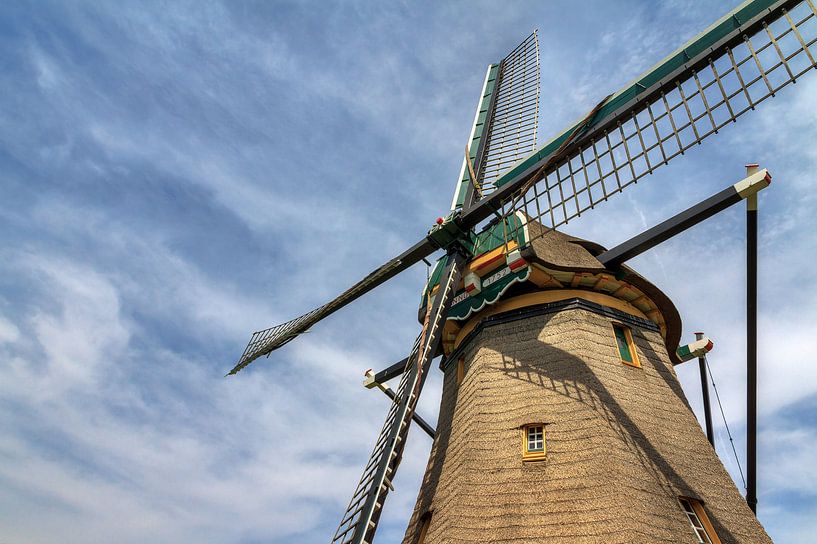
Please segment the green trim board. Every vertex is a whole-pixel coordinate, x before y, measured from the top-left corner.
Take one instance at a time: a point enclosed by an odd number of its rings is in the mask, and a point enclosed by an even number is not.
[[[796,4],[798,1],[764,0],[747,0],[717,21],[707,29],[695,37],[612,96],[585,125],[583,130],[588,130],[599,125],[619,109],[643,95],[647,96],[656,85],[676,71],[685,67],[696,57],[713,49],[715,45],[741,28],[743,24],[759,16],[788,4]],[[522,173],[555,152],[574,131],[582,126],[584,119],[572,125],[527,158],[519,162],[494,183],[497,187],[501,187],[517,177]]]
[[[624,326],[617,324],[613,324],[613,327],[620,357],[624,361],[630,363],[634,363],[634,360],[631,351],[629,342]]]
[[[482,292],[470,296],[463,290],[457,291],[448,315],[448,319],[466,319],[475,312],[497,301],[502,294],[514,283],[527,280],[530,275],[530,267],[525,267],[514,272],[506,265],[494,271],[482,279]],[[505,234],[516,233],[511,240],[515,241],[518,247],[524,247],[527,243],[527,234],[524,217],[520,211],[507,217],[486,229],[468,242],[470,251],[475,258],[501,247],[505,244]],[[446,255],[436,262],[422,295],[420,305],[420,315],[424,315],[427,302],[427,293],[439,284],[444,269],[448,261],[448,256]]]
[[[503,294],[515,283],[529,280],[531,270],[530,266],[526,266],[514,272],[506,265],[485,276],[482,282],[482,291],[476,295],[470,297],[465,290],[457,291],[447,316],[447,320],[464,320],[489,305],[496,303]],[[420,309],[420,315],[424,315],[426,307],[426,298],[424,297]],[[443,258],[438,263],[438,270],[443,271],[445,264],[440,265],[447,259]]]
[[[476,258],[505,244],[506,236],[510,236],[509,242],[512,240],[516,242],[519,247],[523,247],[528,242],[524,227],[527,223],[520,211],[506,217],[500,222],[499,221],[494,225],[490,226],[475,236],[469,248],[473,256]]]
[[[478,234],[463,241],[468,251],[476,258],[505,244],[506,234],[512,236],[508,241],[514,240],[519,248],[523,247],[527,244],[528,238],[525,227],[526,223],[524,216],[520,211],[506,217],[501,221],[489,226]],[[442,272],[447,262],[449,256],[445,255],[436,262],[428,281],[423,291],[421,303],[424,307],[426,294],[439,283]]]
[[[506,265],[485,278],[482,283],[482,290],[477,296],[470,296],[463,290],[458,292],[453,300],[447,319],[452,320],[465,320],[475,313],[480,311],[487,306],[496,303],[503,294],[515,283],[527,281],[530,276],[531,266],[526,266],[514,272]]]
[[[495,90],[499,73],[499,64],[490,64],[487,69],[486,76],[471,132],[468,144],[469,155],[472,162],[476,160],[477,151],[483,137],[487,137],[486,128],[486,121],[489,117],[489,109],[492,96]],[[457,183],[451,208],[452,211],[462,207],[467,191],[468,185],[471,181],[464,157],[459,178]]]

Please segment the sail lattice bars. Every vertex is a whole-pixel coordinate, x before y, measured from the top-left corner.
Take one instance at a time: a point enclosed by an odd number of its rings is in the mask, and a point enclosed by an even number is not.
[[[259,357],[266,355],[284,345],[303,333],[308,331],[310,327],[327,316],[389,279],[426,255],[434,249],[420,245],[412,248],[399,257],[391,260],[368,275],[360,281],[331,301],[299,317],[279,325],[259,331],[254,332],[243,353],[229,375],[235,374]]]
[[[423,329],[415,342],[396,392],[394,400],[362,476],[332,540],[332,544],[372,544],[387,494],[394,488],[392,482],[400,462],[414,411],[432,360],[438,351],[442,336],[442,329],[465,262],[464,256],[458,255],[451,258],[443,275],[440,291],[430,302]]]
[[[395,447],[401,445],[394,440],[395,423],[402,419],[410,406],[405,402],[408,398],[407,393],[413,389],[416,377],[414,371],[417,365],[417,353],[420,348],[421,336],[418,336],[407,360],[407,367],[402,374],[401,379],[385,421],[366,466],[333,538],[332,544],[349,544],[362,539],[367,530],[373,511],[371,507],[375,503],[372,499],[381,491],[388,492],[390,483],[382,490],[384,474],[381,466],[384,459],[399,461],[399,456],[392,456]],[[408,432],[408,425],[397,428],[401,431]]]
[[[535,31],[503,60],[500,66],[499,81],[493,115],[490,125],[483,158],[478,170],[478,180],[483,194],[490,194],[494,189],[494,184],[499,177],[518,161],[528,156],[535,150],[539,115],[540,65],[537,33]]]
[[[721,129],[816,66],[817,16],[814,0],[790,1],[752,0],[743,4],[621,91],[610,97],[593,113],[561,134],[496,181],[497,188],[507,187],[495,195],[493,207],[502,205],[502,216],[520,210],[548,227],[557,227],[593,208]],[[484,202],[485,210],[474,210],[471,223],[490,212],[489,202]]]
[[[535,150],[539,113],[540,70],[537,31],[534,31],[499,63],[488,66],[467,146],[469,156],[476,173],[482,194],[490,194],[494,189],[494,183],[502,173]],[[465,201],[468,187],[472,182],[467,162],[464,158],[452,202],[452,210],[462,207]]]

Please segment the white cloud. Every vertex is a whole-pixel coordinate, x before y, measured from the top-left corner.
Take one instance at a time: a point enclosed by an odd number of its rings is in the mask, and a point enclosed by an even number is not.
[[[65,261],[50,261],[34,257],[25,265],[35,276],[42,277],[49,298],[60,301],[60,312],[55,314],[38,311],[30,319],[35,338],[43,349],[50,366],[48,373],[55,378],[47,387],[52,391],[61,387],[69,387],[76,382],[85,383],[92,381],[99,366],[117,354],[127,351],[129,336],[128,326],[121,320],[118,295],[111,285],[92,269],[77,266]]]
[[[292,355],[291,369],[276,378],[257,373],[226,380],[198,362],[155,347],[128,347],[128,341],[147,339],[122,313],[129,298],[147,295],[147,291],[124,293],[111,279],[74,262],[31,258],[18,261],[38,280],[45,297],[27,322],[16,327],[24,334],[30,334],[39,346],[5,344],[2,357],[15,359],[15,370],[0,386],[3,397],[17,408],[2,415],[4,429],[18,429],[0,448],[4,460],[0,476],[15,496],[0,495],[0,502],[17,516],[16,525],[29,526],[25,541],[48,542],[59,527],[71,526],[74,541],[173,542],[193,536],[208,541],[241,538],[280,538],[310,530],[321,518],[321,505],[329,503],[339,511],[359,473],[359,456],[369,445],[373,429],[359,424],[362,411],[377,415],[384,411],[387,401],[366,391],[348,376],[360,373],[361,355],[313,343]],[[364,402],[355,409],[339,409],[338,402],[355,390]],[[173,306],[182,320],[194,319],[180,303]],[[25,424],[14,418],[24,415]],[[311,487],[303,482],[321,482]]]
[[[759,441],[769,449],[775,455],[775,461],[763,467],[764,478],[768,486],[766,493],[771,494],[776,492],[795,493],[810,496],[817,496],[817,467],[813,462],[814,455],[813,446],[817,441],[817,431],[812,428],[799,428],[796,424],[790,429],[769,428],[760,434]]]
[[[0,212],[16,237],[0,254],[6,276],[14,278],[0,316],[0,358],[8,365],[0,396],[13,406],[1,413],[1,537],[12,542],[143,542],[311,541],[328,535],[353,489],[388,405],[384,395],[360,387],[361,371],[402,357],[416,329],[416,270],[328,320],[310,334],[230,380],[220,377],[249,332],[328,299],[419,234],[437,205],[446,206],[484,67],[524,35],[539,12],[570,21],[542,32],[544,135],[554,133],[660,56],[712,14],[682,2],[657,10],[617,6],[608,19],[550,6],[513,10],[486,4],[467,14],[449,5],[434,13],[414,6],[344,6],[315,13],[295,7],[296,25],[275,26],[290,13],[276,5],[275,18],[253,13],[251,22],[219,4],[167,8],[160,17],[142,6],[108,13],[84,6],[66,8],[61,34],[24,48],[29,88],[0,79],[20,106],[1,114],[0,133],[12,180],[33,186]],[[762,234],[761,426],[779,417],[783,432],[762,434],[763,443],[779,441],[788,448],[768,487],[778,497],[800,493],[814,475],[793,483],[815,438],[809,423],[787,415],[792,407],[813,397],[817,381],[803,361],[817,350],[813,340],[814,300],[791,286],[813,285],[814,223],[810,210],[815,154],[813,147],[814,85],[805,79],[732,129],[652,177],[566,230],[610,244],[627,238],[737,178],[746,154],[777,162]],[[712,359],[731,424],[741,433],[743,397],[742,217],[729,212],[637,260],[637,267],[675,298],[688,330],[702,327],[717,340]],[[173,214],[203,209],[218,228],[238,218],[234,246],[260,255],[252,283],[222,260],[206,236],[185,238],[166,226],[192,231],[200,224],[156,222],[152,209],[125,210],[117,200],[155,194],[180,204]],[[415,499],[430,441],[415,429],[383,518],[383,535],[399,538]],[[420,404],[420,414],[434,421],[439,399],[439,375],[435,370]],[[696,368],[678,369],[694,406],[698,390]],[[765,501],[763,515],[808,530]],[[778,540],[796,531],[777,522]],[[128,181],[130,194],[118,196],[120,178]],[[295,143],[274,138],[298,133]]]
[[[64,82],[64,78],[58,65],[46,54],[40,49],[36,47],[30,47],[30,55],[37,72],[37,84],[45,91],[50,91],[57,90]]]
[[[20,333],[16,325],[1,315],[0,316],[0,344],[14,342],[18,340]]]

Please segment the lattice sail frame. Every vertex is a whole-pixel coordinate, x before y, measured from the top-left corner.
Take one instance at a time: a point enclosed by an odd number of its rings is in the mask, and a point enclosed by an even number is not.
[[[286,344],[301,334],[308,331],[310,327],[325,317],[396,274],[404,263],[400,258],[391,260],[375,270],[342,294],[331,301],[299,317],[282,324],[266,329],[254,332],[249,342],[234,368],[227,375],[234,375],[259,357],[270,354],[274,350]]]
[[[518,161],[528,156],[535,150],[539,116],[540,71],[538,35],[535,31],[502,60],[493,112],[482,162],[479,166],[478,180],[483,196],[492,193],[495,189],[494,183],[500,176]]]
[[[668,162],[770,97],[817,65],[817,11],[814,0],[804,0],[761,23],[761,29],[749,35],[743,34],[741,42],[714,52],[704,65],[636,104],[627,114],[618,117],[613,125],[596,130],[591,128],[575,139],[575,145],[568,146],[562,156],[546,166],[535,183],[527,183],[523,195],[519,193],[501,203],[501,214],[506,217],[519,209],[547,227],[556,228],[579,216]],[[507,238],[512,240],[517,233],[509,232]]]
[[[472,128],[468,149],[472,161],[477,161],[478,179],[483,185],[483,195],[494,191],[494,182],[504,170],[535,150],[538,124],[540,74],[538,40],[535,30],[497,65],[489,66]],[[335,299],[305,314],[280,325],[254,332],[244,351],[229,375],[236,374],[256,359],[269,354],[309,330],[311,326],[436,250],[432,243],[423,247],[414,247],[399,257],[391,260],[371,273]],[[464,160],[451,209],[459,208],[464,200],[466,190],[471,181],[466,162]]]
[[[481,196],[492,193],[495,188],[494,183],[502,173],[515,163],[535,150],[539,116],[540,65],[539,61],[538,34],[535,30],[499,63],[488,66],[467,146],[467,154],[475,170]],[[464,158],[455,188],[451,211],[464,207],[469,185],[473,183],[468,162]]]
[[[390,443],[392,430],[402,408],[400,400],[404,399],[406,391],[414,388],[409,383],[410,377],[416,378],[411,371],[416,365],[416,359],[422,336],[418,335],[408,359],[409,371],[403,371],[396,393],[395,400],[391,405],[380,433],[377,438],[371,455],[333,538],[332,543],[348,544],[353,541],[356,531],[363,520],[365,525],[371,516],[366,510],[366,503],[370,496],[379,486],[384,485],[381,478],[377,477],[378,467],[383,455],[393,445]]]
[[[385,421],[360,480],[332,540],[332,544],[371,544],[377,529],[379,518],[388,493],[393,487],[391,482],[400,463],[413,414],[431,362],[439,347],[442,330],[453,294],[460,279],[464,256],[455,256],[449,264],[437,295],[428,301],[428,310],[423,329],[415,342]]]

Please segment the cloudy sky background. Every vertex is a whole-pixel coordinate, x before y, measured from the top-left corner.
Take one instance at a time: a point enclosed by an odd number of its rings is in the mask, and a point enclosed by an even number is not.
[[[328,541],[353,489],[388,406],[384,395],[361,388],[362,372],[403,358],[418,330],[415,311],[426,269],[419,265],[316,327],[313,332],[229,380],[225,378],[252,331],[289,319],[324,302],[412,243],[447,209],[486,65],[500,59],[535,27],[539,27],[542,66],[541,141],[557,132],[731,8],[731,3],[697,0],[654,3],[625,0],[571,7],[571,3],[408,3],[352,2],[4,3],[0,11],[0,541],[7,544],[133,542],[291,543]],[[761,197],[759,517],[777,542],[811,542],[817,528],[817,469],[812,451],[817,440],[817,319],[814,173],[817,169],[817,77],[811,73],[761,107],[565,230],[612,246],[743,177],[745,162],[759,162],[774,173],[774,183]],[[701,329],[717,342],[710,359],[742,462],[745,443],[744,208],[738,205],[631,262],[675,300],[685,322],[685,341]],[[415,430],[382,520],[379,542],[399,542],[414,501],[430,447],[429,438]],[[698,368],[693,363],[677,368],[691,402],[700,415]],[[420,403],[420,414],[434,421],[440,390],[436,371]],[[719,454],[741,486],[720,417],[715,414]]]

